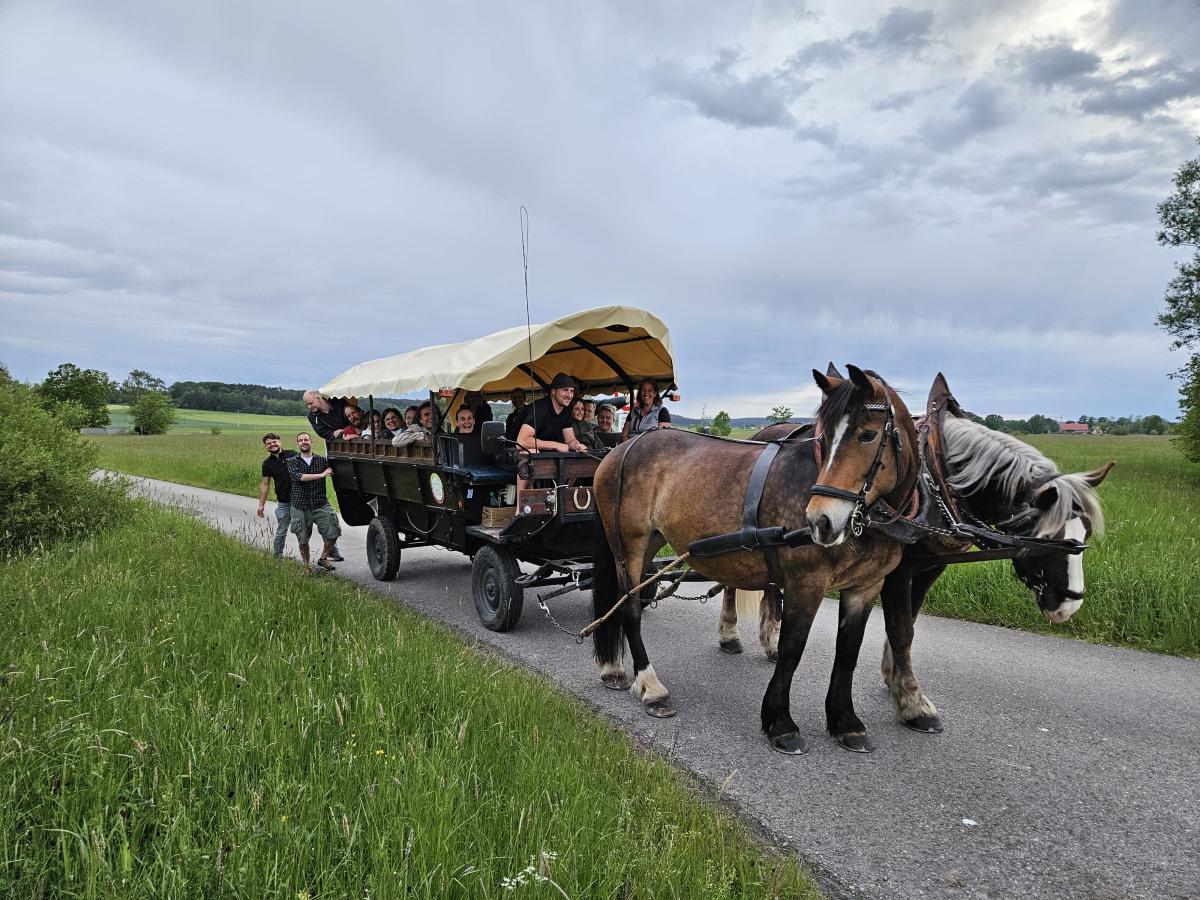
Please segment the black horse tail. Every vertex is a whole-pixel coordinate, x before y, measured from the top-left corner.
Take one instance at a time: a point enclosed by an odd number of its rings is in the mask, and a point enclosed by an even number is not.
[[[592,594],[594,619],[599,619],[611,610],[620,595],[616,561],[601,518],[598,514],[595,518]],[[595,660],[602,669],[620,664],[623,655],[624,645],[621,625],[622,615],[619,611],[593,633]]]

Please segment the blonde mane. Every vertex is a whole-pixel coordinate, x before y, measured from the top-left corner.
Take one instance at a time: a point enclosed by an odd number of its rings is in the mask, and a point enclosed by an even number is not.
[[[970,420],[947,414],[943,423],[944,451],[949,470],[948,481],[952,489],[966,497],[994,484],[1005,499],[1015,505],[1034,483],[1052,480],[1057,490],[1057,500],[1047,511],[1031,510],[1030,519],[1036,518],[1033,536],[1044,537],[1058,534],[1070,519],[1082,514],[1090,519],[1093,533],[1100,534],[1103,529],[1103,516],[1098,497],[1082,475],[1071,474],[1061,475],[1054,463],[1029,444]]]

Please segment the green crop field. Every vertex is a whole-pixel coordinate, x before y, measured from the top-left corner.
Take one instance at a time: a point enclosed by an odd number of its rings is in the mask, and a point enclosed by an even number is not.
[[[1062,471],[1091,470],[1114,458],[1118,465],[1099,491],[1108,521],[1107,534],[1086,552],[1087,597],[1081,610],[1064,626],[1052,626],[1041,617],[1027,590],[1013,577],[1011,563],[997,562],[952,567],[930,594],[924,609],[938,614],[1178,654],[1200,656],[1200,513],[1200,467],[1186,462],[1171,446],[1169,438],[1153,436],[1085,436],[1049,435],[1027,438],[1058,463]],[[96,438],[106,468],[256,497],[262,451],[258,431],[216,435],[176,433],[153,437],[122,436]],[[290,440],[291,429],[278,424],[297,420],[254,417]]]
[[[267,431],[275,431],[285,438],[289,438],[298,431],[310,429],[307,420],[304,416],[291,417],[223,412],[204,410],[178,409],[176,419],[169,433],[209,433],[214,428],[226,431],[262,434]],[[133,424],[128,405],[109,405],[108,409],[111,417],[111,427],[132,428]]]
[[[697,795],[678,773],[547,683],[394,603],[335,578],[304,578],[294,563],[276,561],[175,512],[141,504],[131,524],[6,565],[0,585],[0,685],[0,895],[7,897],[421,897],[815,897],[816,891],[795,858],[766,852],[727,811]]]

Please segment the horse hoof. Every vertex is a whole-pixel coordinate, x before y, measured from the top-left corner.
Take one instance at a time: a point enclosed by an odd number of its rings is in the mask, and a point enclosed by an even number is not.
[[[607,673],[601,676],[602,685],[612,690],[625,691],[629,689],[631,683],[627,675],[623,672],[616,672],[612,673]]]
[[[645,712],[652,717],[659,718],[666,718],[673,717],[676,713],[673,707],[669,696],[658,699],[645,704]]]
[[[865,754],[874,752],[875,748],[873,743],[865,732],[856,732],[837,735],[834,736],[838,744],[843,748],[852,752]]]
[[[733,639],[720,641],[719,647],[722,652],[733,654],[739,654],[743,653],[743,647],[739,639]]]
[[[793,732],[775,737],[771,739],[771,745],[774,750],[783,754],[790,755],[803,755],[807,750],[807,746],[802,736],[797,732]]]
[[[766,653],[766,657],[770,662],[774,663],[778,661],[778,651],[767,650]]]
[[[910,729],[921,733],[932,734],[940,733],[944,730],[942,724],[937,716],[919,715],[904,721],[904,725]]]

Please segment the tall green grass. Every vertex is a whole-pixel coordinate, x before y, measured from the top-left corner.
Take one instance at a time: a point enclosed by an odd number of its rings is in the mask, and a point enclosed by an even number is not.
[[[931,591],[924,608],[939,614],[1175,654],[1200,656],[1200,529],[1200,467],[1185,461],[1163,436],[1083,436],[1045,435],[1026,438],[1067,472],[1092,470],[1113,459],[1118,465],[1098,489],[1107,522],[1106,536],[1092,541],[1084,556],[1087,593],[1082,609],[1065,625],[1052,626],[1042,618],[1027,589],[1014,579],[1010,562],[984,563],[952,566]]]
[[[261,478],[261,462],[267,455],[260,437],[269,430],[278,433],[285,448],[295,449],[294,434],[301,429],[285,432],[276,427],[264,428],[260,431],[213,434],[172,432],[153,436],[122,435],[118,436],[93,436],[89,438],[97,448],[99,465],[106,469],[247,496],[257,497]],[[323,441],[315,437],[316,452],[324,453]]]
[[[451,897],[562,896],[546,878],[571,897],[681,897],[815,896],[811,883],[795,861],[764,854],[733,818],[697,796],[668,765],[636,751],[628,739],[541,680],[477,649],[435,624],[340,580],[303,578],[296,565],[277,562],[176,513],[142,505],[134,524],[7,566],[0,590],[0,893],[3,897]]]

